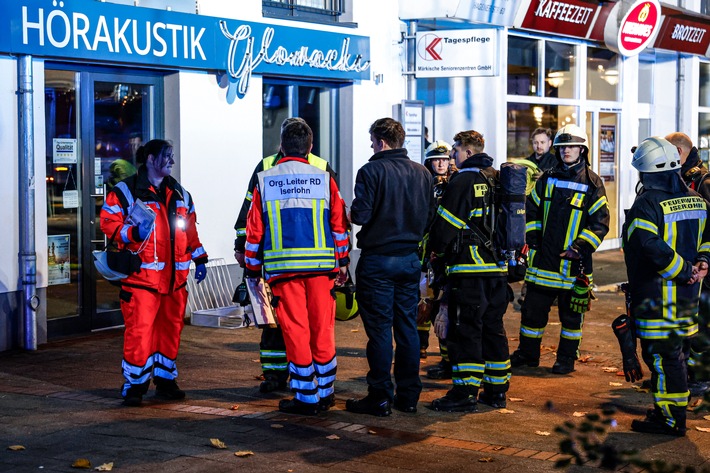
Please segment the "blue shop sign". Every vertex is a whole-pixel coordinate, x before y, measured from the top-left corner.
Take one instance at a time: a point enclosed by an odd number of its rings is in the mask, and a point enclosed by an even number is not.
[[[225,74],[240,98],[246,93],[252,73],[314,77],[335,80],[369,80],[369,38],[360,36],[211,17],[92,1],[68,0],[0,0],[0,53],[25,54],[47,57],[211,71]]]

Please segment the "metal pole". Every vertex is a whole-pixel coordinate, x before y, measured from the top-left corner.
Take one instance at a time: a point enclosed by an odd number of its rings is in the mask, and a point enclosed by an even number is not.
[[[416,20],[409,20],[408,23],[407,48],[407,100],[416,100],[417,92],[415,70],[416,72],[416,44],[417,22]]]
[[[37,340],[36,311],[39,305],[39,299],[36,293],[36,262],[35,239],[35,195],[33,105],[33,88],[32,55],[20,55],[18,59],[18,91],[19,157],[19,192],[21,197],[19,206],[20,260],[20,274],[23,293],[22,314],[24,330],[24,342],[23,347],[28,350],[37,350]]]

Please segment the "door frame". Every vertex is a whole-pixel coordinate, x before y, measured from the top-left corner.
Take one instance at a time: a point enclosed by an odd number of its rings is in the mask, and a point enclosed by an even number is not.
[[[80,264],[79,287],[79,311],[77,315],[47,321],[47,330],[48,338],[52,338],[105,329],[124,325],[120,310],[107,311],[100,314],[97,311],[96,284],[92,253],[92,249],[103,249],[103,244],[99,245],[99,240],[94,240],[94,225],[98,225],[98,215],[95,215],[94,191],[95,165],[95,129],[94,82],[121,82],[151,86],[150,103],[146,105],[148,113],[147,123],[143,124],[145,141],[164,135],[164,92],[163,79],[166,73],[153,71],[119,69],[104,67],[81,67],[75,64],[52,63],[48,62],[45,69],[65,70],[79,73],[78,116],[77,133],[82,166],[80,176],[82,182],[81,203],[81,228],[78,233],[80,241],[79,260]],[[118,286],[115,296],[118,300]]]

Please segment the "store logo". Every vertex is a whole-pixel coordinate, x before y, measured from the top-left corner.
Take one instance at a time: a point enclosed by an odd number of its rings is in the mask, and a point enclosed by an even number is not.
[[[631,8],[624,19],[621,24],[619,35],[619,43],[622,53],[626,54],[637,53],[644,49],[650,42],[660,23],[660,10],[651,0],[638,3]]]
[[[243,24],[236,28],[234,32],[229,32],[226,22],[222,19],[219,23],[223,35],[230,40],[227,62],[227,72],[230,78],[230,85],[236,83],[236,94],[241,98],[246,94],[253,72],[262,62],[282,66],[303,67],[307,66],[311,68],[345,72],[361,72],[369,69],[370,61],[363,61],[360,54],[354,56],[349,53],[350,41],[349,36],[343,39],[340,51],[332,49],[326,52],[316,49],[311,50],[306,46],[295,46],[291,52],[283,46],[277,46],[270,55],[271,44],[275,33],[274,27],[266,27],[261,39],[261,44],[258,54],[254,53],[255,38],[252,34],[251,26]]]
[[[424,61],[439,61],[443,59],[441,55],[443,47],[441,38],[434,34],[425,34],[420,39],[417,45],[417,53]]]

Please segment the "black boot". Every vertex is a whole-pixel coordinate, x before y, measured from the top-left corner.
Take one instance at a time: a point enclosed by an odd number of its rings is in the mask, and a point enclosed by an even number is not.
[[[154,377],[154,383],[156,386],[155,397],[164,400],[180,400],[184,399],[186,395],[184,391],[180,389],[174,379],[169,379],[158,377]]]
[[[539,367],[539,357],[535,358],[529,356],[524,354],[519,350],[514,351],[510,356],[511,367],[519,367],[523,366],[532,367]]]
[[[275,375],[269,374],[265,375],[265,379],[261,383],[258,390],[262,393],[269,393],[278,390],[286,390],[287,385],[287,381],[285,379],[281,379]]]
[[[319,399],[318,405],[319,411],[326,411],[335,405],[335,401],[334,394],[330,394],[329,396],[323,397]]]
[[[474,387],[460,387],[456,386],[448,391],[446,395],[440,398],[436,399],[432,402],[432,408],[437,411],[454,412],[477,412],[477,389]]]
[[[553,366],[551,372],[555,374],[568,374],[574,371],[575,358],[567,356],[562,355],[558,355],[556,361]]]
[[[439,379],[437,380],[446,379],[451,379],[452,375],[452,370],[450,362],[446,361],[442,359],[438,365],[428,369],[426,374],[427,378],[432,379]]]
[[[386,395],[377,393],[370,392],[367,396],[361,399],[350,399],[346,401],[346,410],[350,412],[361,414],[368,414],[380,417],[385,417],[391,415],[391,403]]]
[[[123,405],[131,407],[137,407],[141,406],[143,396],[146,392],[148,387],[148,383],[132,385],[127,389],[125,395],[123,395]]]
[[[636,419],[632,421],[631,428],[634,432],[657,434],[661,434],[681,437],[686,435],[686,427],[679,428],[678,426],[672,427],[667,424],[665,417],[657,407],[653,409],[649,409],[646,415],[646,418],[641,420]]]
[[[313,416],[318,414],[319,410],[319,403],[307,403],[300,401],[296,399],[283,399],[279,401],[279,411],[284,413],[302,415],[306,415]]]
[[[480,393],[478,400],[480,403],[488,405],[494,408],[506,408],[506,393],[490,393],[485,390]]]

